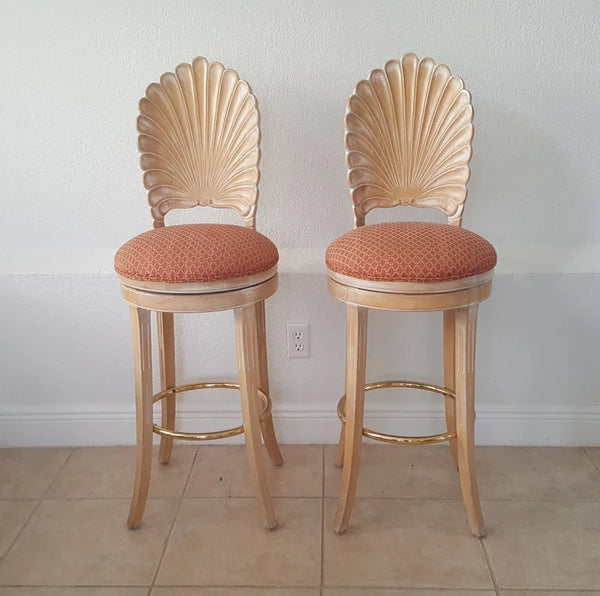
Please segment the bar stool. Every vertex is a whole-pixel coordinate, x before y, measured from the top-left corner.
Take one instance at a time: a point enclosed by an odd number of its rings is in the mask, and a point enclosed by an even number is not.
[[[342,485],[334,528],[339,534],[345,531],[350,520],[358,479],[362,436],[395,444],[425,444],[449,441],[454,464],[458,467],[462,494],[470,530],[477,536],[485,536],[477,488],[474,459],[474,395],[475,345],[478,304],[490,296],[496,252],[485,239],[461,227],[470,169],[473,109],[462,80],[430,58],[419,59],[412,53],[371,72],[369,78],[358,83],[348,103],[345,121],[345,149],[356,228],[333,241],[326,253],[329,293],[346,304],[347,321],[345,393],[337,406],[342,428],[336,463],[343,466]],[[416,381],[378,381],[365,385],[367,322],[369,309],[400,311],[444,311],[444,387]],[[407,387],[431,391],[445,396],[447,432],[425,437],[404,437],[377,432],[363,427],[365,392],[388,387]],[[372,208],[400,206],[439,208],[448,218],[448,224],[407,221],[365,225],[365,216]]]
[[[160,435],[159,460],[168,464],[174,440],[212,440],[244,433],[248,460],[262,519],[268,529],[278,526],[269,492],[262,455],[261,433],[271,460],[276,466],[282,463],[271,414],[267,360],[264,301],[276,291],[278,252],[272,241],[254,230],[259,178],[259,117],[256,100],[247,83],[221,64],[198,57],[190,64],[182,64],[149,86],[139,104],[138,143],[154,228],[126,242],[115,255],[115,268],[121,283],[121,295],[130,304],[135,374],[137,458],[134,488],[128,520],[130,529],[141,525],[150,479],[153,432]],[[234,310],[239,383],[222,381],[175,385],[174,313],[195,313],[228,310]],[[192,433],[175,431],[176,396],[185,391],[216,388],[240,390],[243,426],[209,433]],[[165,225],[165,215],[173,209],[198,206],[235,209],[242,217],[244,226],[219,224]],[[156,312],[160,367],[161,391],[153,395],[150,311]],[[153,424],[153,402],[162,402],[162,425]]]

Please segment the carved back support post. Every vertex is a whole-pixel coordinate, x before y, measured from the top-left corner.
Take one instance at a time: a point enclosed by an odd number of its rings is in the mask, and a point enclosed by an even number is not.
[[[257,102],[247,83],[239,78],[236,72],[217,62],[209,63],[204,57],[198,57],[190,64],[185,63],[178,66],[173,73],[165,73],[158,83],[151,84],[139,104],[140,114],[137,121],[138,141],[145,184],[155,228],[164,226],[165,215],[172,209],[205,206],[234,209],[241,214],[247,227],[254,228],[256,206],[258,198],[260,129]]]
[[[472,152],[471,143],[473,136],[473,112],[470,95],[460,78],[452,74],[446,65],[438,65],[430,58],[419,59],[415,54],[407,54],[402,59],[389,61],[383,70],[375,69],[366,80],[359,82],[348,103],[345,121],[345,143],[348,178],[354,210],[356,226],[364,225],[366,214],[373,208],[406,205],[437,208],[447,215],[449,223],[460,226],[467,193],[466,185],[470,176],[469,163]]]

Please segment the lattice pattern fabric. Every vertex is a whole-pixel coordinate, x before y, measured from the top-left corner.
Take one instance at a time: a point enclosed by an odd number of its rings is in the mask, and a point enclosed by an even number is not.
[[[496,252],[491,244],[473,232],[452,225],[421,222],[392,222],[361,226],[341,236],[330,245],[326,254],[327,267],[334,272],[363,280],[415,282],[439,282],[461,279],[489,271],[495,267],[497,259]]]
[[[278,263],[278,250],[269,239],[252,229],[236,225],[216,224],[189,224],[168,226],[151,230],[132,239],[122,246],[116,254],[114,263],[116,272],[126,278],[134,280],[174,283],[210,282],[257,274],[268,270]]]

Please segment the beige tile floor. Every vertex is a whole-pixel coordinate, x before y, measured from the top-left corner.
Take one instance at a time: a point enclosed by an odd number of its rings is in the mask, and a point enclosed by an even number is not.
[[[0,596],[393,596],[535,596],[600,595],[600,448],[538,448],[478,447],[477,456],[480,492],[489,535],[481,541],[471,536],[466,525],[457,478],[446,446],[411,448],[365,444],[357,499],[350,529],[341,537],[331,531],[341,473],[333,464],[335,446],[284,446],[285,466],[270,470],[272,492],[281,527],[271,533],[260,526],[241,446],[177,446],[170,466],[154,465],[150,496],[142,528],[132,532],[125,527],[135,456],[131,447],[0,450]]]

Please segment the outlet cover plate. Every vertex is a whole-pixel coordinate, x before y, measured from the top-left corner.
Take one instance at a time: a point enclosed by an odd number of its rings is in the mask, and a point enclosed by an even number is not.
[[[306,358],[310,357],[310,330],[308,324],[287,324],[287,356],[290,358]]]

